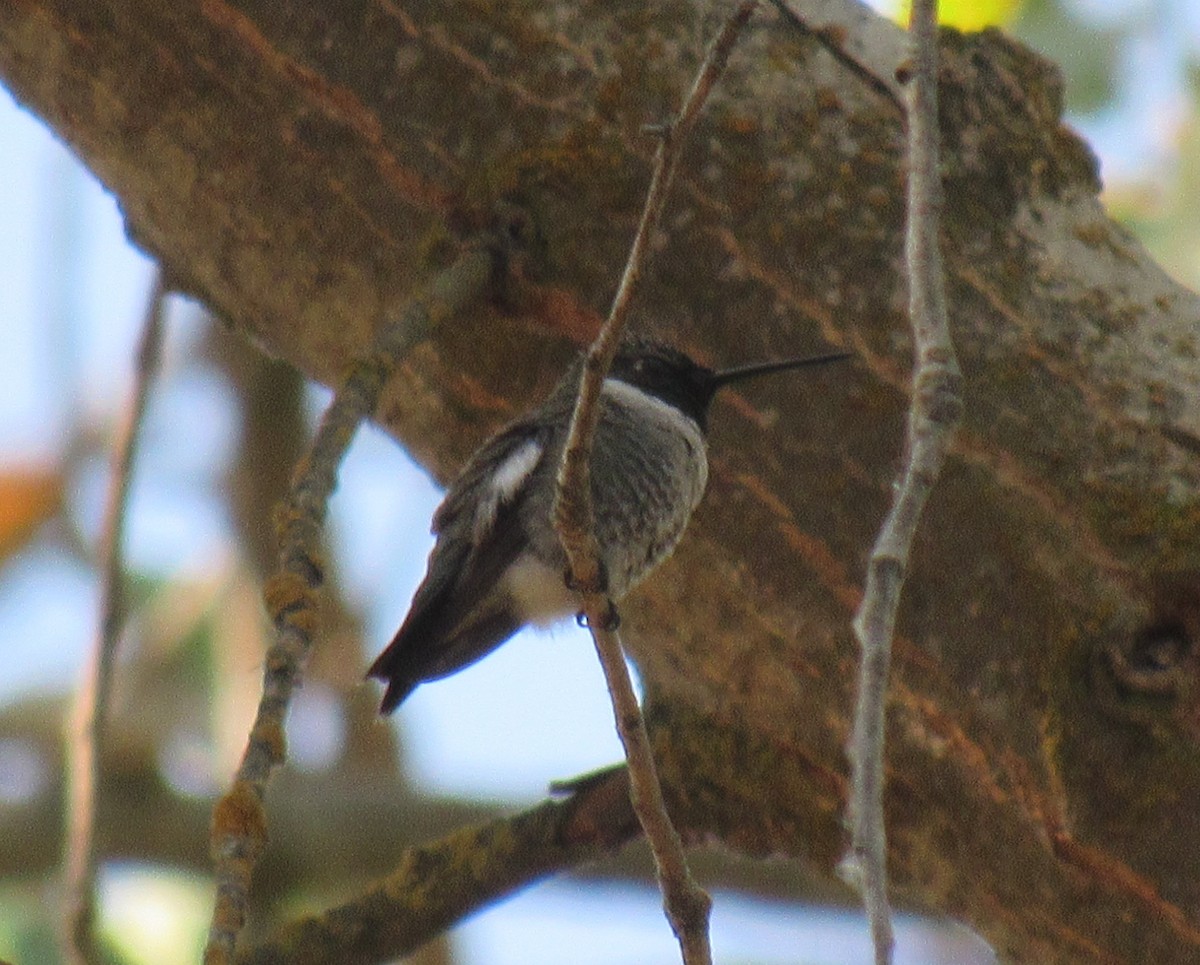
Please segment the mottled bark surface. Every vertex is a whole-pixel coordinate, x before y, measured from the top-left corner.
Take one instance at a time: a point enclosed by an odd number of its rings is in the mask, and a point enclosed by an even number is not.
[[[1060,120],[1060,78],[1051,67],[998,34],[943,37],[942,110],[950,312],[965,377],[966,419],[919,538],[902,611],[889,730],[891,863],[899,898],[973,923],[1008,960],[1038,962],[1200,961],[1200,703],[1197,699],[1200,425],[1197,296],[1173,284],[1098,204],[1095,160]],[[394,381],[379,419],[441,476],[449,475],[479,439],[554,381],[571,346],[588,338],[613,291],[640,205],[654,145],[641,126],[670,116],[716,22],[686,3],[478,3],[23,0],[0,7],[0,77],[18,99],[46,120],[119,198],[133,238],[230,324],[320,381],[333,381],[406,289],[441,265],[499,197],[520,197],[547,237],[544,264],[508,301],[441,335]],[[772,13],[752,25],[688,152],[639,301],[646,327],[721,365],[843,345],[858,357],[844,370],[749,386],[713,411],[711,489],[679,553],[624,609],[626,635],[644,675],[665,778],[684,827],[750,853],[802,855],[829,874],[844,845],[845,741],[856,652],[848,625],[898,458],[910,361],[902,277],[902,119],[893,101]]]

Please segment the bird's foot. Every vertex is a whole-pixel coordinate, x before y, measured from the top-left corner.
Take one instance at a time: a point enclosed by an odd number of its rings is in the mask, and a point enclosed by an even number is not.
[[[607,632],[613,632],[619,628],[621,621],[620,616],[614,603],[608,598],[605,605],[605,611],[599,622],[595,625],[595,629]],[[585,611],[576,613],[576,620],[578,625],[586,629],[592,629],[593,625]]]

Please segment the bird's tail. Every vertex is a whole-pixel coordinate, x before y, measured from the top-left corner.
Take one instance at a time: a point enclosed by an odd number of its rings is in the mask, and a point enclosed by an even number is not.
[[[366,676],[386,682],[387,686],[381,702],[381,714],[388,714],[403,702],[419,684],[447,676],[478,660],[498,647],[514,634],[521,625],[508,608],[484,613],[477,619],[454,629],[451,636],[414,634],[409,626],[403,626],[388,646],[371,665]]]
[[[380,707],[381,714],[389,714],[412,693],[421,680],[405,670],[400,636],[398,635],[373,663],[368,671],[367,676],[385,682],[387,686]]]

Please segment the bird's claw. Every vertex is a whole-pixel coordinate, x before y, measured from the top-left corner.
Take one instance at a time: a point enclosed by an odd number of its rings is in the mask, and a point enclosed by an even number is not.
[[[621,620],[615,604],[610,600],[606,600],[605,611],[599,623],[594,628],[606,632],[613,632],[619,628]],[[578,625],[586,629],[592,629],[593,625],[589,619],[586,612],[581,611],[575,615]]]

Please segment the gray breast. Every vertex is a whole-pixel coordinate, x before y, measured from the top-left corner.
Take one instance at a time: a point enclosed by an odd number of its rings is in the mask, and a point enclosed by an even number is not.
[[[704,437],[695,422],[679,410],[621,381],[609,380],[604,388],[602,417],[598,429],[592,470],[598,540],[607,568],[612,596],[618,598],[633,587],[674,549],[704,491],[708,477]]]
[[[707,467],[704,436],[695,422],[673,407],[625,383],[610,379],[605,384],[592,461],[592,482],[597,538],[608,576],[610,594],[617,599],[629,591],[674,549],[706,487]],[[536,471],[540,477],[523,506],[524,524],[533,555],[552,573],[564,573],[566,561],[551,521],[555,478],[561,458],[564,432],[553,443]]]

